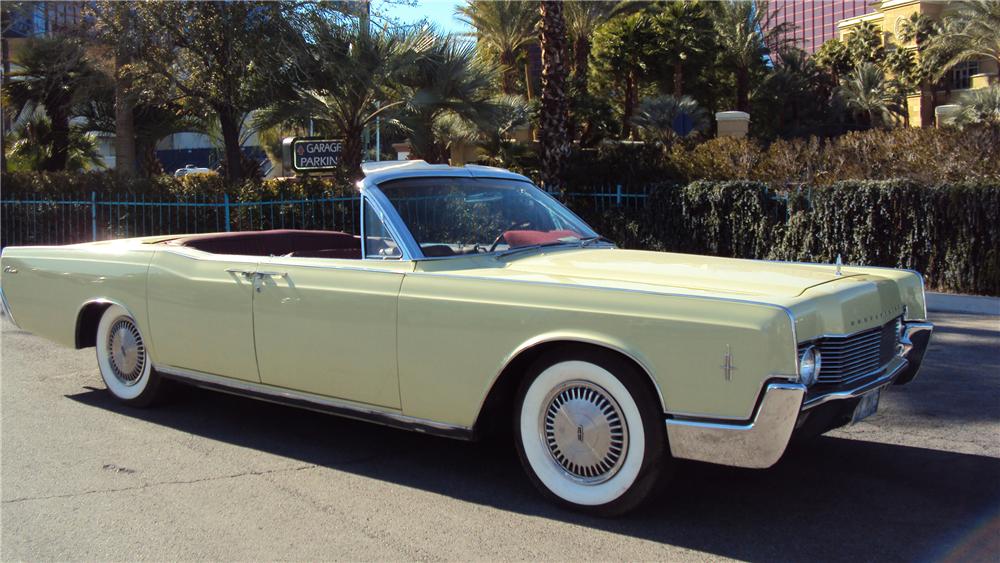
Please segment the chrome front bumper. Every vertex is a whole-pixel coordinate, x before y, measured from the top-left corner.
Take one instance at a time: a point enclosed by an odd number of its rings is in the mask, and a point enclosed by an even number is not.
[[[855,399],[866,393],[888,386],[893,383],[902,384],[911,381],[918,371],[928,344],[933,327],[930,323],[906,323],[900,354],[883,369],[884,373],[855,387],[809,397],[806,386],[798,383],[773,382],[766,385],[752,421],[738,423],[672,418],[666,420],[669,445],[673,457],[747,468],[766,468],[775,464],[782,456],[800,419],[809,410],[829,402]]]

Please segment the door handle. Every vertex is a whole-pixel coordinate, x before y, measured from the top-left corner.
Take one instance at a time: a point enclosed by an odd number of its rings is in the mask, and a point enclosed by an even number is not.
[[[255,274],[262,277],[264,276],[279,277],[287,277],[287,272],[265,271],[259,271]]]
[[[232,274],[237,274],[248,280],[253,278],[256,272],[252,271],[243,270],[239,268],[227,268],[225,271]]]

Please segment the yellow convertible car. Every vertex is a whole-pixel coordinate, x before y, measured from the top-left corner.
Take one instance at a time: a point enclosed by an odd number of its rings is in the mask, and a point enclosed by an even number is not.
[[[109,392],[124,403],[143,407],[152,403],[168,379],[443,436],[472,440],[495,428],[511,427],[525,472],[544,495],[569,507],[605,515],[622,513],[645,499],[661,474],[676,458],[763,469],[777,463],[794,433],[817,434],[873,414],[885,387],[910,381],[918,370],[930,336],[921,275],[913,272],[869,267],[769,262],[619,249],[523,176],[487,166],[451,167],[412,161],[371,165],[359,187],[361,232],[271,231],[164,236],[49,247],[7,247],[2,254],[3,307],[21,328],[75,348],[96,347],[99,370]]]

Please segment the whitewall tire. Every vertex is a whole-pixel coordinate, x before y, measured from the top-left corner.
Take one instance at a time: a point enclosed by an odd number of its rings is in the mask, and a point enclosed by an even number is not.
[[[98,366],[103,380],[110,393],[121,402],[135,406],[146,406],[152,403],[157,397],[161,383],[159,375],[153,370],[146,343],[136,321],[124,307],[113,303],[104,311],[99,322],[96,335],[96,345]]]
[[[640,504],[652,492],[664,464],[669,461],[662,410],[641,373],[628,362],[610,353],[583,347],[570,347],[536,362],[529,371],[518,393],[515,410],[515,433],[519,456],[533,483],[547,496],[570,508],[602,515],[616,515],[629,510]]]

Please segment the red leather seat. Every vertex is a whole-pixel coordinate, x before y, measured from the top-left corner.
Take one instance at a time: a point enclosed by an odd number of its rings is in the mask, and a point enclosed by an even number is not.
[[[503,238],[509,244],[511,248],[525,246],[555,242],[563,238],[571,237],[578,238],[582,235],[572,230],[553,230],[549,231],[527,230],[509,230],[504,233]]]

